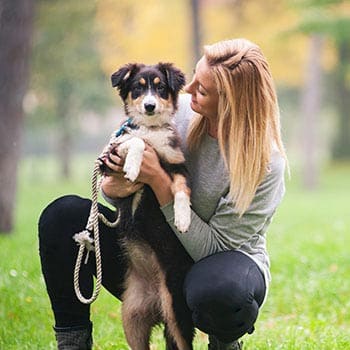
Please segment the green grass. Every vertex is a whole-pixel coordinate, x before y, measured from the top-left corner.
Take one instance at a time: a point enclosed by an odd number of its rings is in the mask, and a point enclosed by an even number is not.
[[[268,299],[262,310],[253,335],[244,337],[245,349],[284,349],[311,349],[350,349],[350,210],[350,165],[339,165],[322,171],[319,189],[311,193],[301,189],[296,178],[287,183],[287,193],[284,201],[275,217],[268,234],[273,278]],[[52,329],[53,319],[40,270],[37,237],[37,219],[42,208],[55,197],[67,193],[76,193],[89,196],[89,177],[91,158],[77,160],[73,180],[66,182],[58,181],[56,169],[53,162],[37,159],[25,160],[21,165],[15,233],[8,235],[0,235],[1,264],[0,269],[0,350],[20,349],[55,349],[55,344]],[[94,323],[95,349],[128,349],[124,339],[120,317],[120,303],[104,291],[92,307],[92,319]],[[152,339],[152,350],[164,349],[161,330],[155,330]],[[198,333],[195,340],[195,350],[206,350],[206,335]]]

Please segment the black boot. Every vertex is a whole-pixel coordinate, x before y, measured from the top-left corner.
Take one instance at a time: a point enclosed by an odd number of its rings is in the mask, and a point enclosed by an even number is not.
[[[224,343],[218,340],[215,336],[211,335],[209,335],[209,339],[208,350],[243,350],[242,343],[237,340],[234,341],[229,343]]]
[[[93,342],[92,337],[92,322],[88,326],[68,327],[54,327],[58,350],[91,350]]]

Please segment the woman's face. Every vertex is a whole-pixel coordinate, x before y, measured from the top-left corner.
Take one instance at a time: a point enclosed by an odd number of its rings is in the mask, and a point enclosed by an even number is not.
[[[211,121],[217,121],[218,102],[218,98],[219,98],[216,85],[213,74],[204,55],[198,62],[196,66],[192,80],[189,84],[185,86],[185,91],[192,95],[191,105],[192,110],[198,113],[207,118]]]

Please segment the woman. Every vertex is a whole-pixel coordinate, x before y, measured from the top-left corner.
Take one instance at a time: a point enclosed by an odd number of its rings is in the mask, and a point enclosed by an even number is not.
[[[258,46],[244,39],[234,39],[204,47],[204,55],[197,64],[192,81],[184,88],[191,98],[185,95],[181,99],[176,121],[183,143],[187,166],[191,177],[192,203],[191,226],[185,234],[179,233],[174,226],[174,220],[170,178],[162,169],[155,151],[147,146],[137,184],[128,185],[122,177],[123,160],[116,155],[106,164],[116,173],[105,178],[102,186],[105,196],[112,202],[117,199],[131,194],[144,183],[149,185],[155,194],[165,218],[195,263],[187,275],[183,289],[195,326],[209,335],[209,349],[240,349],[239,337],[253,332],[259,309],[266,297],[270,278],[268,254],[266,248],[266,232],[273,215],[284,194],[284,171],[286,158],[281,140],[277,99],[273,82],[266,60]],[[56,337],[62,349],[78,349],[78,347],[62,347],[73,341],[85,343],[91,341],[91,324],[89,318],[89,307],[81,304],[75,299],[72,283],[67,277],[72,272],[76,253],[72,243],[73,224],[88,217],[89,201],[70,196],[56,201],[44,211],[40,224],[40,245],[43,270],[56,321]],[[110,239],[106,228],[102,233],[101,244],[104,251],[104,286],[116,296],[120,296],[125,267],[118,257],[119,247]],[[81,279],[86,293],[91,291],[93,266],[85,266]],[[54,232],[64,229],[66,220],[72,219],[67,237],[58,239]],[[61,259],[59,252],[66,254],[69,250],[69,259]],[[65,280],[61,288],[57,280],[57,274]],[[101,207],[102,211],[108,214],[108,209]]]

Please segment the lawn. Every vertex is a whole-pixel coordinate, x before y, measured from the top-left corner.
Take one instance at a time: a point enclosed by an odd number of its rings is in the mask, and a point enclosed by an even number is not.
[[[310,192],[300,189],[297,175],[287,182],[287,193],[284,201],[275,217],[268,234],[273,278],[268,299],[262,310],[253,335],[244,337],[245,349],[289,349],[330,349],[350,349],[350,164],[334,166],[322,171],[318,191]],[[40,159],[27,159],[21,163],[15,233],[8,235],[0,235],[1,262],[0,269],[0,350],[22,349],[56,349],[52,329],[53,319],[40,270],[37,237],[37,220],[40,212],[47,203],[61,194],[72,193],[89,196],[89,175],[92,158],[87,157],[76,162],[77,166],[71,181],[65,182],[57,180],[57,169],[52,161]],[[95,349],[128,349],[124,340],[119,311],[120,303],[103,291],[92,307],[92,319],[94,323],[94,333]],[[164,349],[161,330],[155,330],[152,339],[152,350]],[[196,350],[206,350],[206,335],[197,332],[194,346]]]

